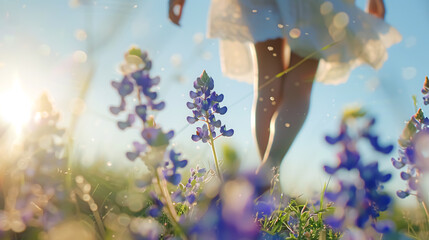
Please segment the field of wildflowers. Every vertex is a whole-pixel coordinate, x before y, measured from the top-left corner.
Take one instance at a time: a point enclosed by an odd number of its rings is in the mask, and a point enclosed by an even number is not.
[[[283,194],[279,187],[277,175],[269,181],[252,171],[248,172],[239,171],[240,160],[232,147],[224,146],[222,163],[217,153],[216,139],[223,137],[234,137],[234,130],[227,128],[227,106],[221,106],[225,96],[215,91],[215,81],[204,70],[190,87],[189,102],[184,102],[182,107],[189,108],[188,124],[197,124],[195,133],[189,139],[209,144],[213,155],[214,169],[191,165],[171,143],[174,134],[174,130],[166,130],[157,124],[156,112],[163,110],[167,103],[159,99],[156,87],[162,79],[151,74],[152,63],[148,54],[137,47],[125,52],[124,61],[120,67],[123,75],[122,80],[110,82],[119,99],[119,104],[109,107],[110,113],[117,118],[117,127],[124,131],[137,131],[141,137],[132,143],[133,150],[123,154],[131,162],[142,161],[147,169],[144,173],[130,177],[120,171],[102,172],[96,162],[92,167],[85,167],[69,162],[70,144],[65,137],[65,130],[58,125],[59,114],[48,95],[44,94],[35,102],[29,119],[22,131],[22,138],[19,144],[11,144],[7,139],[10,126],[5,122],[0,125],[0,144],[3,149],[15,149],[2,156],[3,161],[0,170],[1,205],[0,216],[0,239],[78,239],[82,240],[103,239],[351,239],[429,239],[427,200],[425,189],[421,187],[422,177],[428,169],[429,121],[421,108],[410,118],[398,140],[398,154],[393,153],[394,145],[384,144],[383,135],[372,130],[377,120],[361,108],[348,108],[340,120],[337,134],[326,136],[326,142],[337,147],[336,166],[327,165],[321,170],[332,176],[319,194],[312,199],[293,198]],[[378,152],[392,155],[392,169],[388,172],[380,172],[378,161],[363,162],[367,152],[360,150],[363,144]],[[398,199],[414,197],[422,206],[409,216],[393,206],[393,198]],[[398,174],[406,183],[398,188],[396,196],[389,195],[383,188],[383,184],[391,180],[392,174]],[[429,104],[429,81],[426,77],[422,89],[424,105]]]

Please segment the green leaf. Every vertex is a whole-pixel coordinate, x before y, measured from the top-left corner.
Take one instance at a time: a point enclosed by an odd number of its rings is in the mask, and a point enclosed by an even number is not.
[[[142,54],[142,52],[140,48],[132,47],[134,48],[131,48],[128,52],[128,54],[133,55],[140,57]]]
[[[207,83],[208,82],[210,78],[204,69],[203,74],[202,72],[200,79],[201,77],[202,82]]]
[[[366,114],[366,112],[362,107],[358,106],[350,106],[345,109],[343,113],[343,120],[352,119],[360,118],[365,116]]]

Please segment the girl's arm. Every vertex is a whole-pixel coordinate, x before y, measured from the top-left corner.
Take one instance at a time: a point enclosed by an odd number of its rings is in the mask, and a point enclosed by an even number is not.
[[[369,0],[367,6],[367,12],[379,18],[384,19],[385,15],[385,6],[383,0]]]
[[[169,0],[169,19],[174,23],[177,25],[180,25],[179,22],[181,18],[183,7],[185,3],[185,0]]]

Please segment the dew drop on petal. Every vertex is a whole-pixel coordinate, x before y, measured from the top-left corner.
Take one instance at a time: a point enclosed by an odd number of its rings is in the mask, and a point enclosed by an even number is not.
[[[285,127],[289,128],[290,127],[290,123],[285,123]]]
[[[277,27],[281,29],[284,28],[284,25],[280,24],[276,25],[279,26]]]
[[[274,47],[270,46],[269,46],[266,48],[270,51],[273,51],[274,49]]]

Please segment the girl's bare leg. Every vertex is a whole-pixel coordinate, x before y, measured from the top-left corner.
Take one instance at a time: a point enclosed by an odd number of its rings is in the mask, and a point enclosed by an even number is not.
[[[270,136],[267,148],[263,160],[262,167],[264,174],[269,174],[273,167],[279,167],[283,159],[301,128],[307,116],[309,108],[311,92],[315,74],[318,66],[319,60],[309,59],[295,69],[288,73],[287,73],[282,86],[282,99],[272,118],[270,129]],[[304,58],[297,55],[292,52],[290,60],[290,66],[293,66]]]
[[[258,147],[261,160],[265,154],[270,135],[270,122],[282,99],[283,79],[277,79],[268,84],[265,84],[276,75],[285,70],[284,57],[284,48],[285,44],[283,39],[275,39],[273,40],[268,40],[263,42],[255,43],[255,47],[258,67],[258,76],[257,83],[254,84],[254,100],[252,112],[252,126]]]

